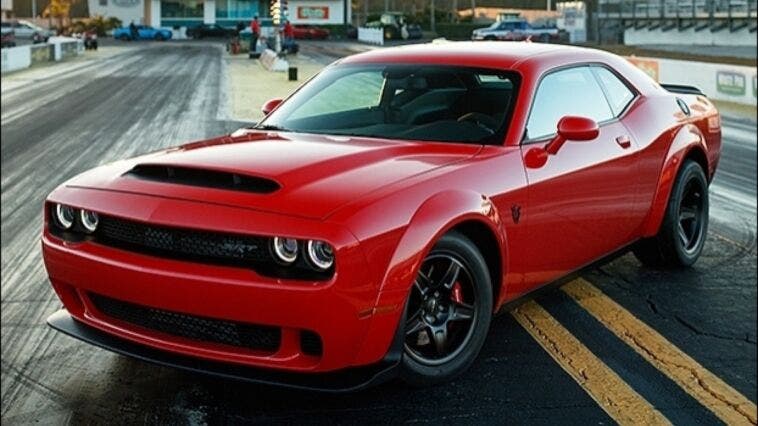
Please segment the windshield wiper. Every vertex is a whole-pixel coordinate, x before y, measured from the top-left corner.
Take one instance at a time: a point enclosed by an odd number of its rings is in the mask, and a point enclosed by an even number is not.
[[[263,125],[258,125],[253,128],[256,129],[261,130],[280,131],[285,132],[292,131],[288,129],[281,126],[270,124],[265,124]]]

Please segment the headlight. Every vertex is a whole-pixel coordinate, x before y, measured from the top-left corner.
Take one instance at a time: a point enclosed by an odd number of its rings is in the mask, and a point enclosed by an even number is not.
[[[330,268],[334,262],[334,255],[333,248],[326,242],[314,240],[309,240],[307,244],[307,251],[310,262],[319,269],[325,270]]]
[[[69,206],[60,204],[55,204],[55,218],[57,223],[61,228],[66,229],[70,229],[74,223],[75,217],[75,212],[73,208]]]
[[[298,251],[298,241],[294,239],[275,237],[273,240],[273,250],[277,258],[283,262],[288,263],[293,263],[297,259]]]
[[[81,210],[80,215],[80,220],[83,227],[87,232],[91,233],[95,231],[98,225],[99,221],[98,214],[92,211],[86,210]]]

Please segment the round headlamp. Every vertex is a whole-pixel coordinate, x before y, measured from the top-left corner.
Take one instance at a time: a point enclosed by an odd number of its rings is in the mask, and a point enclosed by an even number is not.
[[[75,218],[75,212],[73,208],[69,206],[60,204],[56,204],[54,209],[55,213],[55,218],[57,223],[61,228],[66,229],[70,229],[73,225]]]
[[[83,227],[87,232],[91,233],[95,231],[98,225],[99,221],[99,217],[97,213],[92,211],[86,210],[81,210],[80,215],[80,220]]]
[[[297,240],[288,238],[275,237],[273,240],[273,249],[274,253],[279,260],[285,263],[293,263],[297,258],[299,245]]]
[[[309,240],[307,244],[307,251],[310,262],[316,267],[323,270],[329,269],[334,263],[334,252],[332,246],[323,241],[313,240]]]

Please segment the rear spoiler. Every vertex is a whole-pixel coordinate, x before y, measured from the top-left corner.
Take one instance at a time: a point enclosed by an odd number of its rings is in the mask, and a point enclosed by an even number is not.
[[[674,93],[683,94],[690,94],[695,95],[706,96],[701,90],[696,87],[692,86],[683,85],[667,84],[660,84],[663,88],[670,92]]]

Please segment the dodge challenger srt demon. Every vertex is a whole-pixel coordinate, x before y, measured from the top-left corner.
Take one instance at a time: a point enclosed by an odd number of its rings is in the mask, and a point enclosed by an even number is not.
[[[311,389],[339,391],[355,389],[398,376],[413,385],[428,385],[451,379],[467,370],[484,344],[492,316],[547,283],[555,283],[614,254],[630,248],[643,264],[682,268],[694,263],[703,249],[708,223],[708,189],[719,160],[721,140],[720,117],[713,104],[694,87],[660,85],[621,57],[590,49],[517,42],[454,42],[383,49],[344,58],[331,65],[285,100],[272,100],[263,105],[264,119],[252,128],[92,169],[54,189],[45,202],[42,250],[50,281],[65,308],[47,319],[52,327],[92,344],[152,362],[227,377]]]

